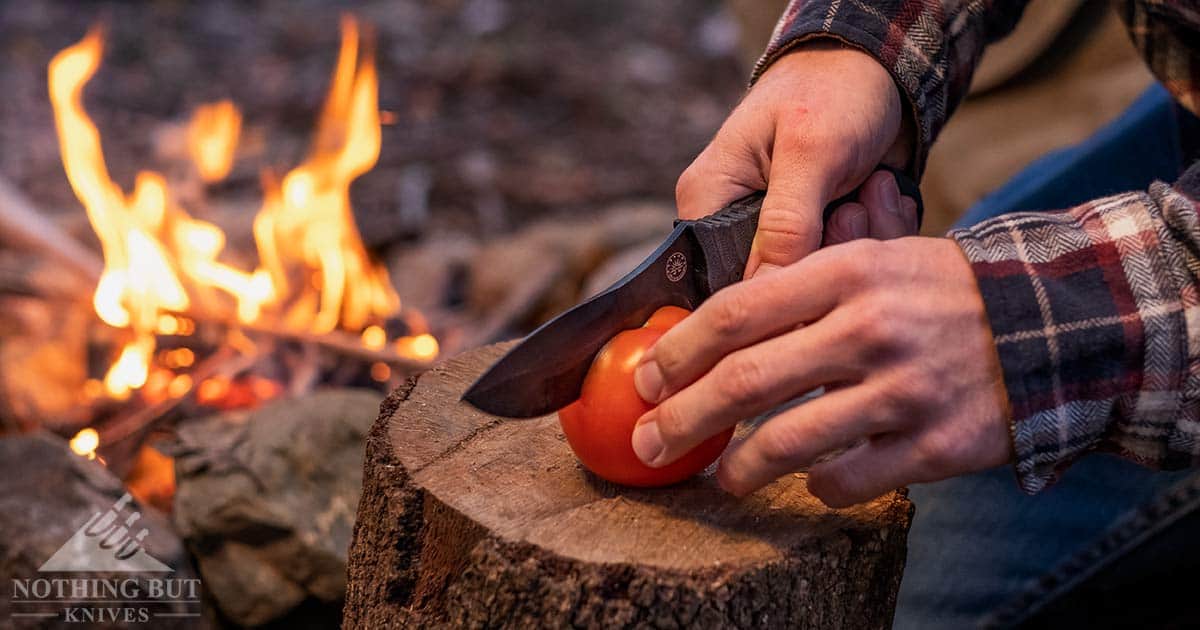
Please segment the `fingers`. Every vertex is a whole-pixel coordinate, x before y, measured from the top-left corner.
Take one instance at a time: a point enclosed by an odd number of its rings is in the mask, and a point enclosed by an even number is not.
[[[871,237],[885,240],[910,235],[910,225],[915,225],[915,201],[912,206],[912,217],[906,217],[899,188],[894,177],[890,172],[879,170],[872,174],[863,184],[860,195],[860,200],[870,213]]]
[[[786,411],[767,421],[746,439],[726,452],[718,469],[718,480],[725,490],[737,496],[745,496],[781,476],[808,466],[818,457],[833,450],[846,447],[865,437],[892,429],[893,422],[885,407],[875,404],[865,387],[849,387],[831,392]]]
[[[860,203],[850,202],[841,205],[834,211],[827,222],[824,237],[824,242],[826,246],[874,236],[870,232],[871,224],[867,207]]]
[[[842,278],[845,274],[836,265],[826,264],[826,256],[814,256],[795,266],[727,287],[703,303],[696,311],[665,333],[643,356],[634,374],[635,385],[642,398],[651,403],[658,403],[696,379],[729,353],[821,317],[832,309],[845,288]]]
[[[777,337],[767,343],[749,347],[727,356],[699,380],[672,396],[640,418],[632,439],[634,450],[646,465],[658,467],[671,463],[708,438],[734,425],[740,420],[758,415],[803,393],[824,385],[858,378],[860,374],[855,358],[847,353],[851,345],[841,341],[851,333],[837,323],[824,321]]]
[[[910,434],[900,433],[881,436],[867,441],[851,449],[834,459],[811,467],[807,489],[829,506],[835,508],[845,507],[868,501],[909,483],[935,477],[928,475],[928,463],[921,460],[922,450],[915,445]]]
[[[884,240],[916,234],[918,229],[917,204],[911,197],[901,196],[893,176],[889,172],[880,170],[869,177],[860,190],[858,201],[841,205],[832,214],[826,225],[824,244],[828,246],[866,237]],[[892,205],[898,197],[898,205]]]

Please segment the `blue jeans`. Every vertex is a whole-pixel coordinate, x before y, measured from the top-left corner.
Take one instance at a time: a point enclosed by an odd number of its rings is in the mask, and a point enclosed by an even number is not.
[[[908,560],[898,599],[895,628],[906,630],[974,627],[995,610],[1029,589],[1037,580],[1105,534],[1123,515],[1150,501],[1189,472],[1157,473],[1108,455],[1090,455],[1077,462],[1056,485],[1033,497],[1019,491],[1011,468],[1003,467],[940,482],[912,486],[909,493],[917,508],[909,539]],[[1165,89],[1156,85],[1146,92],[1121,117],[1080,145],[1057,151],[1038,160],[966,212],[959,225],[968,225],[1012,211],[1063,208],[1112,193],[1145,188],[1154,180],[1174,181],[1181,173],[1184,160],[1175,108]]]

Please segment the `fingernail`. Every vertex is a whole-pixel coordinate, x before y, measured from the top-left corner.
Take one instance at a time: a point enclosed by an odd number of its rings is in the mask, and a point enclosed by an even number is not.
[[[635,453],[644,464],[651,466],[661,457],[665,449],[659,429],[654,419],[644,422],[640,422],[635,428],[632,435],[632,446]]]
[[[883,200],[886,210],[890,213],[897,216],[901,215],[901,202],[899,189],[894,177],[888,177],[883,185]]]
[[[657,404],[662,398],[664,383],[662,372],[656,361],[651,360],[643,363],[636,368],[634,374],[634,383],[639,396],[648,403]]]
[[[843,213],[842,226],[850,235],[852,238],[857,239],[868,236],[868,219],[865,211],[857,209],[848,210]]]

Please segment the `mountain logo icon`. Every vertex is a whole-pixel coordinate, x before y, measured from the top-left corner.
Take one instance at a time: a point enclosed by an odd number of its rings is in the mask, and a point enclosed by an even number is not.
[[[96,512],[39,568],[39,572],[172,572],[172,568],[147,553],[140,543],[150,534],[148,529],[142,528],[134,535],[134,524],[142,517],[140,512],[126,509],[132,501],[131,495],[126,493],[105,512]]]

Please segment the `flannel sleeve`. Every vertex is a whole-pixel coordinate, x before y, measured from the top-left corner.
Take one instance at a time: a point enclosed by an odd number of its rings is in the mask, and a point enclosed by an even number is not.
[[[860,49],[876,58],[891,74],[902,92],[917,130],[910,170],[918,176],[922,173],[929,148],[947,119],[967,92],[975,68],[985,46],[1010,32],[1018,20],[1028,0],[792,0],[779,22],[767,48],[755,67],[752,83],[777,59],[802,43],[816,38],[832,38]]]
[[[1061,211],[1013,213],[950,233],[971,261],[994,334],[1011,406],[1016,472],[1022,489],[1032,494],[1051,484],[1074,459],[1091,450],[1111,451],[1153,468],[1172,469],[1200,465],[1200,221],[1196,208],[1200,194],[1200,164],[1172,187],[1158,181],[1146,191],[1120,194]]]

